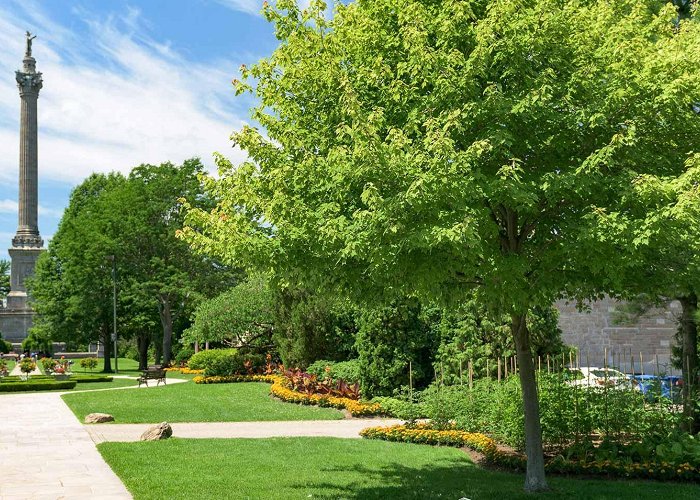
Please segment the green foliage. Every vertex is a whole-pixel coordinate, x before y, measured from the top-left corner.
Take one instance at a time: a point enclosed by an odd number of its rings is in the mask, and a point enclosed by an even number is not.
[[[195,353],[193,348],[187,347],[182,347],[178,352],[175,358],[176,363],[180,366],[186,365],[190,359]]]
[[[12,343],[11,343],[7,341],[2,338],[2,334],[0,331],[0,353],[6,354],[12,352],[13,348]]]
[[[30,373],[36,369],[36,365],[32,358],[28,357],[24,357],[19,363],[21,372],[26,373]]]
[[[487,368],[490,376],[497,376],[497,366],[496,359],[515,356],[509,317],[493,314],[484,304],[474,298],[456,308],[434,312],[433,328],[440,341],[435,358],[435,367],[442,381],[447,384],[455,384],[468,379],[468,362],[472,362],[475,377],[485,377]],[[533,356],[555,356],[568,351],[561,339],[561,331],[558,326],[558,311],[553,307],[534,307],[527,318]]]
[[[44,372],[45,373],[50,374],[58,364],[58,361],[52,358],[41,358],[40,361],[42,365]]]
[[[98,363],[98,359],[89,357],[87,358],[82,358],[79,363],[81,367],[84,371],[89,368],[90,372],[96,368]]]
[[[359,321],[360,326],[355,345],[359,358],[362,393],[365,397],[369,397],[393,394],[398,388],[409,385],[409,361],[411,364],[413,388],[427,386],[433,378],[432,357],[436,340],[431,334],[429,321],[421,315],[422,311],[420,304],[415,301],[405,300],[388,307],[362,310]]]
[[[75,388],[76,384],[76,381],[64,381],[42,380],[36,380],[33,379],[25,382],[6,382],[0,383],[0,392],[16,392],[39,391],[64,390],[69,390]]]
[[[25,351],[50,353],[52,350],[52,341],[50,336],[45,331],[38,329],[30,329],[29,335],[22,341],[22,350]]]
[[[569,448],[572,443],[587,443],[584,449],[600,436],[611,443],[624,444],[632,438],[649,442],[660,442],[677,429],[682,417],[667,400],[650,406],[641,393],[632,390],[576,387],[567,384],[560,374],[539,374],[538,381],[542,434],[545,445],[561,451]],[[491,435],[499,441],[520,449],[524,448],[522,396],[519,382],[515,376],[500,382],[487,379],[476,380],[471,390],[466,386],[433,386],[419,395],[421,411],[438,424],[446,425],[452,421],[461,429],[473,432],[482,432]]]
[[[274,314],[273,295],[264,276],[254,275],[216,297],[202,302],[195,310],[193,314],[194,320],[192,326],[183,334],[183,340],[191,344],[197,341],[201,344],[207,341],[212,342],[225,342],[239,347],[255,345],[263,349],[270,349],[274,320]]]
[[[0,304],[10,291],[10,275],[11,265],[10,261],[4,259],[0,259]]]
[[[350,384],[353,384],[360,381],[361,377],[360,373],[361,371],[359,360],[352,360],[337,362],[326,360],[320,360],[313,363],[307,367],[306,371],[317,376],[319,380],[343,380]]]
[[[237,374],[244,374],[258,370],[264,366],[264,357],[260,355],[242,353],[237,349],[212,349],[198,352],[191,357],[187,366],[192,369],[204,370],[204,376],[225,376]]]
[[[273,337],[283,363],[289,367],[305,367],[319,359],[345,360],[354,357],[353,344],[355,340],[356,327],[355,320],[356,309],[348,302],[333,295],[325,295],[307,290],[283,287],[277,289],[275,295],[275,327]]]

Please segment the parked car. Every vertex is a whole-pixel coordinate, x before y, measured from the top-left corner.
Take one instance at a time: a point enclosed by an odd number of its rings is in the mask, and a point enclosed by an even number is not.
[[[582,367],[578,368],[568,368],[566,374],[567,384],[574,386],[587,387],[604,387],[627,388],[630,386],[627,376],[623,373],[617,370],[611,368],[589,367]]]

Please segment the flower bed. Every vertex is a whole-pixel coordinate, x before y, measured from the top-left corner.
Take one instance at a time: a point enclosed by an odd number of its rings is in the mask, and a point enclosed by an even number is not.
[[[233,375],[229,376],[216,376],[210,377],[198,376],[193,379],[194,383],[201,384],[232,383],[241,382],[264,382],[271,383],[271,394],[281,400],[292,403],[330,407],[347,410],[354,416],[371,416],[381,414],[382,410],[380,405],[375,403],[370,404],[350,399],[316,394],[307,394],[295,391],[285,386],[286,379],[278,375]]]
[[[522,455],[499,450],[495,441],[484,434],[472,433],[452,428],[448,429],[434,429],[428,424],[418,424],[414,426],[399,425],[388,427],[371,427],[361,431],[361,436],[370,439],[380,439],[389,441],[406,442],[421,444],[465,447],[483,453],[489,463],[515,470],[524,470],[526,462]],[[700,482],[700,468],[687,463],[677,464],[666,462],[653,462],[635,463],[622,459],[613,460],[581,461],[571,460],[558,456],[548,461],[545,466],[547,472],[566,474],[601,475],[613,477]]]

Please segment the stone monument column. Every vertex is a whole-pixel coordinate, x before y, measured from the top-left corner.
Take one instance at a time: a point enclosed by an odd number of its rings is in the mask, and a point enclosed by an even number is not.
[[[32,55],[32,42],[36,37],[27,32],[26,37],[26,49],[23,61],[23,69],[16,72],[15,77],[21,101],[20,121],[19,187],[18,200],[18,226],[16,234],[12,240],[12,246],[8,251],[11,258],[11,290],[7,297],[6,307],[0,311],[0,327],[6,339],[18,341],[26,337],[27,331],[32,324],[33,312],[27,298],[25,279],[33,274],[37,259],[43,250],[43,243],[38,228],[38,147],[37,102],[43,82],[41,73],[36,71],[36,61]]]
[[[18,86],[21,102],[20,127],[19,184],[19,194],[18,227],[16,235],[13,239],[13,247],[19,247],[42,248],[43,242],[39,234],[37,218],[38,198],[38,145],[37,104],[39,93],[43,83],[41,73],[36,71],[36,62],[31,53],[31,46],[33,37],[27,32],[27,48],[23,62],[23,71],[16,71],[16,81]]]

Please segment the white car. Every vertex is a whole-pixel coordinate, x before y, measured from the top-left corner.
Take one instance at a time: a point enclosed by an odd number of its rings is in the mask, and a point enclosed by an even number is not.
[[[567,369],[567,384],[574,386],[589,387],[610,387],[621,388],[629,386],[629,381],[627,376],[623,373],[617,370],[610,368],[588,367],[581,367],[579,368],[571,368]]]

